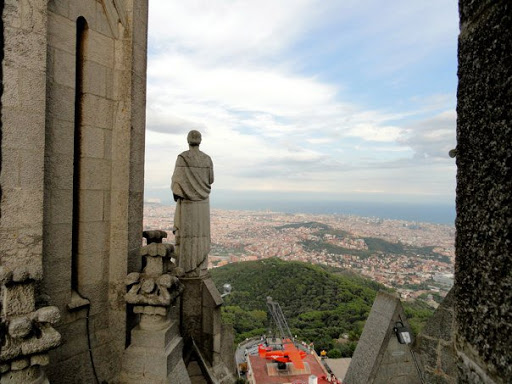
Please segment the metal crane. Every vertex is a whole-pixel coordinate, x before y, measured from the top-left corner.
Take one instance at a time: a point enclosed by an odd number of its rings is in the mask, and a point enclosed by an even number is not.
[[[281,309],[280,305],[269,296],[267,299],[267,306],[275,325],[279,332],[279,336],[281,337],[282,349],[274,349],[270,347],[265,347],[261,343],[258,349],[260,356],[277,362],[278,369],[286,369],[287,363],[291,362],[295,368],[301,370],[305,368],[303,360],[306,356],[306,352],[298,349],[295,343],[285,317]]]
[[[290,330],[285,317],[280,306],[278,302],[273,301],[272,297],[268,296],[267,299],[267,306],[269,311],[276,326],[279,331],[280,337],[284,340],[289,339],[292,343],[294,340]]]

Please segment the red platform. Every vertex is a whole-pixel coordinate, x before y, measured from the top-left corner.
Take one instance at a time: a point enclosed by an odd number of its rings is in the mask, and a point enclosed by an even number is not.
[[[302,360],[309,366],[310,372],[303,374],[274,375],[270,376],[267,364],[273,364],[270,360],[263,358],[258,355],[249,355],[247,356],[251,371],[251,378],[250,382],[257,384],[291,383],[303,383],[307,384],[310,375],[315,375],[318,379],[318,384],[332,384],[326,380],[327,373],[321,365],[314,355],[309,354]]]

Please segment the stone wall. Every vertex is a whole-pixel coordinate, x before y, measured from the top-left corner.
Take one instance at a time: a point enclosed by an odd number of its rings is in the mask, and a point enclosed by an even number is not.
[[[51,325],[59,319],[58,308],[36,308],[36,288],[43,276],[43,236],[44,214],[43,208],[44,182],[46,86],[47,53],[46,49],[47,39],[46,26],[47,20],[46,1],[33,1],[21,4],[17,1],[3,1],[1,15],[3,27],[2,65],[1,132],[1,164],[0,183],[2,192],[0,206],[0,292],[2,304],[0,308],[0,381],[7,383],[21,383],[36,379],[45,379],[40,367],[48,364],[48,350],[60,344],[60,336]]]
[[[223,362],[227,369],[235,376],[237,369],[235,358],[235,352],[234,347],[235,343],[234,330],[232,325],[221,323],[221,350],[220,355]]]
[[[456,345],[458,353],[459,383],[509,382],[512,375],[512,240],[512,112],[511,104],[512,54],[512,4],[507,0],[460,0],[459,75],[457,114],[457,220],[455,280],[455,312],[457,323],[457,334]]]
[[[43,195],[44,191],[44,170],[45,138],[44,133],[46,102],[46,17],[45,1],[35,1],[34,9],[24,9],[14,1],[5,2],[2,17],[4,25],[4,33],[3,88],[1,114],[2,118],[2,170],[0,177],[2,192],[0,226],[0,254],[2,266],[12,270],[19,266],[23,265],[30,269],[35,276],[42,276]]]
[[[60,329],[65,341],[63,348],[55,352],[56,363],[49,372],[51,378],[78,369],[84,382],[93,382],[88,353],[86,307],[69,312],[72,266],[69,257],[72,245],[73,181],[71,175],[72,169],[74,116],[70,113],[74,110],[75,83],[76,19],[81,16],[85,18],[88,26],[84,61],[81,158],[80,183],[80,215],[77,269],[77,291],[90,301],[89,329],[97,373],[101,380],[110,380],[120,369],[120,358],[126,343],[126,310],[123,296],[125,292],[124,278],[129,270],[139,270],[140,257],[133,257],[139,248],[142,228],[143,160],[144,154],[147,1],[105,1],[49,2],[49,42],[47,134],[48,151],[47,162],[47,187],[45,235],[45,271],[44,290],[63,311],[63,324]]]
[[[454,310],[454,290],[452,289],[445,298],[434,314],[428,321],[421,333],[416,338],[413,349],[419,361],[423,378],[426,383],[450,384],[455,384],[457,380],[456,356],[454,334],[455,327]]]
[[[381,291],[377,295],[372,307],[344,379],[345,383],[352,384],[369,383],[378,384],[390,383],[401,384],[422,384],[418,363],[409,343],[399,344],[395,327],[404,327],[410,330],[401,302],[397,297],[385,292]]]
[[[126,315],[124,278],[128,272],[141,269],[138,251],[141,244],[142,225],[147,23],[147,0],[6,0],[2,14],[5,30],[5,57],[1,64],[3,73],[1,163],[0,183],[2,190],[0,228],[0,264],[12,271],[20,267],[27,269],[29,281],[39,281],[33,302],[58,306],[62,319],[57,329],[62,335],[62,346],[51,354],[51,364],[46,370],[51,380],[58,382],[94,382],[88,347],[88,329],[97,373],[100,379],[109,381],[119,372],[121,355],[127,343],[126,336],[133,319]],[[77,18],[86,20],[86,39],[77,39]],[[77,52],[77,41],[83,41],[83,54]]]

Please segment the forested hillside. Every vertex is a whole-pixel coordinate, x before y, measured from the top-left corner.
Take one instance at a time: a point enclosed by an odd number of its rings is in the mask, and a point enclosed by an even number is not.
[[[377,292],[385,287],[372,281],[342,270],[299,262],[283,261],[276,258],[231,264],[212,270],[212,277],[221,292],[223,283],[231,283],[233,292],[224,299],[223,314],[224,320],[232,324],[235,329],[237,342],[249,337],[267,333],[267,316],[266,297],[270,296],[280,304],[293,334],[306,341],[315,343],[315,347],[318,351],[324,349],[330,352],[331,356],[351,356],[370,310]],[[418,331],[424,321],[432,314],[432,310],[425,305],[417,303],[413,305],[406,305],[406,312],[415,331]]]

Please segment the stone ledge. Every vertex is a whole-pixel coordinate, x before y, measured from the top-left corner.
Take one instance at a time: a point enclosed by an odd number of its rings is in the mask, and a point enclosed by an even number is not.
[[[69,304],[68,302],[67,307],[69,311],[73,311],[77,310],[90,306],[90,302],[89,300],[82,297],[79,293],[74,290],[73,290],[71,294],[71,298]]]

